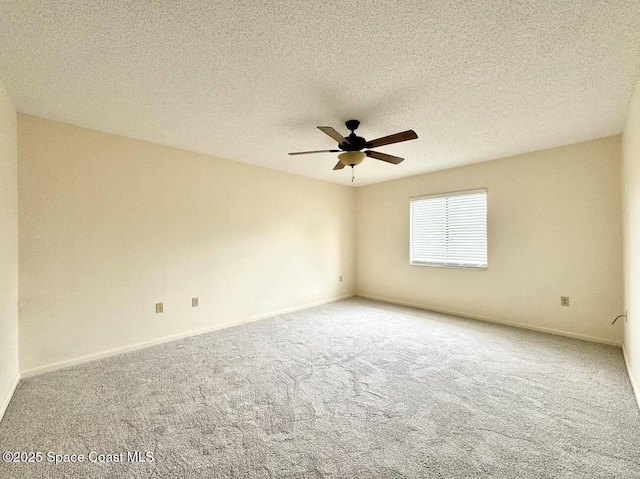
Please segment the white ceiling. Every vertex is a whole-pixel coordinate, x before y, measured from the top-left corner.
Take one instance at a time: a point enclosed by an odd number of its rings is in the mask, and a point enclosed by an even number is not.
[[[343,122],[353,117],[362,121],[358,134],[370,139],[413,128],[420,139],[378,149],[407,159],[397,166],[370,159],[356,168],[356,186],[617,134],[623,127],[627,104],[640,69],[640,1],[402,1],[213,1],[191,0],[142,2],[130,0],[91,2],[84,0],[0,0],[0,77],[19,111],[47,118],[343,184],[351,184],[350,168],[335,172],[336,153],[289,157],[286,152],[335,148],[335,142],[314,127],[327,124],[346,134]]]

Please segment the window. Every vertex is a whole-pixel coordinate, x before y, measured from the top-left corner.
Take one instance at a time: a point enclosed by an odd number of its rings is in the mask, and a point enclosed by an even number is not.
[[[422,265],[487,269],[487,196],[486,189],[482,189],[414,198],[410,199],[410,265]]]

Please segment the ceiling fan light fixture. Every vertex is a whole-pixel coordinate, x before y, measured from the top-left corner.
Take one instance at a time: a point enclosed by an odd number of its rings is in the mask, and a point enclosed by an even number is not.
[[[357,151],[347,152],[338,155],[338,160],[346,166],[353,166],[358,165],[363,162],[363,161],[366,156],[365,152]]]

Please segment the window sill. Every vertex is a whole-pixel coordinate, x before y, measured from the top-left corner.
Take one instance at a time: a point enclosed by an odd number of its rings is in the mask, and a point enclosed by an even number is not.
[[[410,266],[423,266],[440,268],[463,269],[475,270],[482,271],[487,271],[489,266],[469,266],[465,265],[445,264],[426,263],[414,262],[410,262]]]

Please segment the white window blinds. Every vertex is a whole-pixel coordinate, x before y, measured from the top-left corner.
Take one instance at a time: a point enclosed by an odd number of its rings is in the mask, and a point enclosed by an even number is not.
[[[487,196],[486,189],[415,198],[410,200],[410,264],[423,265],[476,268],[487,268]]]

